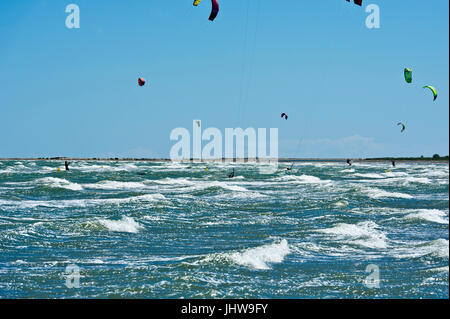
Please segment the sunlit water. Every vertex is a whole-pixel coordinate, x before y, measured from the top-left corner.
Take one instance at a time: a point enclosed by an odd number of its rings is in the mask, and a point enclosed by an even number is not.
[[[71,164],[71,172],[57,171],[63,164],[55,162],[3,161],[0,165],[0,298],[13,298],[265,298],[449,298],[449,164],[400,164],[389,172],[387,164],[355,164],[352,168],[340,163],[299,163],[288,173],[281,166],[274,171],[264,165],[252,164],[212,164],[125,162],[76,162]],[[70,273],[66,272],[67,265],[76,265],[80,270],[80,288],[67,288]],[[226,177],[233,167],[236,173],[234,180]],[[379,269],[379,289],[373,279]]]

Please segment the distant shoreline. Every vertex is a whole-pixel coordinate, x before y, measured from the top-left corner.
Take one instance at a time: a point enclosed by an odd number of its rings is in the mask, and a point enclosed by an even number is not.
[[[64,157],[53,157],[51,158],[0,158],[0,161],[73,161],[71,162],[80,161],[92,161],[115,162],[169,162],[172,160],[165,158],[86,158]],[[437,158],[423,158],[419,157],[409,158],[365,158],[351,159],[353,163],[364,162],[390,162],[395,161],[399,163],[404,162],[438,163],[449,163],[449,159],[448,156],[435,159]],[[348,158],[281,158],[277,161],[282,163],[291,162],[298,162],[296,163],[305,162],[341,162],[346,163],[347,159]],[[212,162],[223,162],[228,163],[232,162],[243,163],[249,162],[249,159],[237,159],[203,160],[191,159],[190,160],[176,161],[177,162],[201,162],[205,163]],[[265,159],[263,160],[256,160],[256,162],[269,162],[269,160]]]

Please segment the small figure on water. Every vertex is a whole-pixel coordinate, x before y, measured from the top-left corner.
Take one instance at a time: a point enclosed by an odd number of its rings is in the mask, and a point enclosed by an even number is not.
[[[395,167],[396,167],[396,163],[394,159],[392,162],[392,166]]]
[[[233,171],[227,176],[230,178],[234,178],[235,175],[235,171],[233,167]]]
[[[69,164],[71,164],[67,161],[66,160],[64,164],[65,166],[65,170],[68,171],[69,171]]]
[[[349,166],[352,166],[352,163],[350,159],[346,159],[348,160],[346,161]]]

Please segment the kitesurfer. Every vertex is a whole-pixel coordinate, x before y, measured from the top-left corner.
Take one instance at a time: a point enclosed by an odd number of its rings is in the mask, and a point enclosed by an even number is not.
[[[69,164],[71,164],[67,161],[66,160],[64,164],[65,166],[65,170],[68,171],[69,171]]]
[[[350,159],[346,159],[348,160],[346,161],[349,166],[352,166],[351,160]]]
[[[396,167],[396,163],[394,159],[392,162],[392,166],[395,167]]]
[[[235,172],[234,167],[232,171],[228,176],[230,178],[234,178],[235,174]]]

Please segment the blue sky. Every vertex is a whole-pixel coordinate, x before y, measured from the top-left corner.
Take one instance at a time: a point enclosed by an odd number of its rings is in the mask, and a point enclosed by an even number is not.
[[[205,0],[196,9],[190,0],[159,1],[153,0],[114,1],[95,0],[0,1],[0,157],[65,156],[100,157],[106,156],[167,157],[173,144],[169,139],[170,131],[178,126],[192,129],[192,120],[201,118],[204,127],[279,128],[279,156],[314,157],[342,157],[444,155],[449,154],[449,73],[449,4],[448,0],[410,1],[364,0],[364,6],[360,7],[342,0],[306,1],[220,0],[221,10],[215,22],[208,21],[211,3]],[[365,24],[367,4],[378,4],[381,10],[381,29],[368,29]],[[65,7],[71,3],[77,4],[81,11],[81,29],[67,29]],[[413,83],[408,85],[403,78],[404,67],[414,68]],[[423,89],[424,84],[438,88],[439,97],[434,103],[431,92]],[[146,78],[149,84],[142,88],[137,86],[138,76]],[[398,120],[408,125],[405,133],[399,133]],[[289,121],[280,120],[281,111],[289,114]]]

